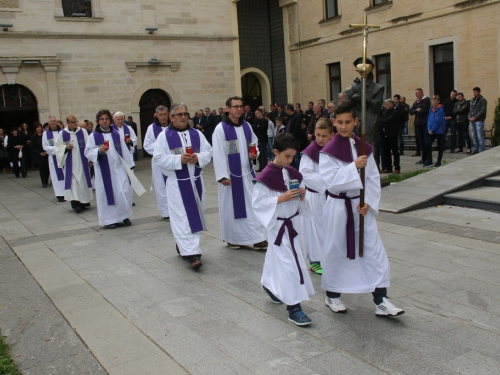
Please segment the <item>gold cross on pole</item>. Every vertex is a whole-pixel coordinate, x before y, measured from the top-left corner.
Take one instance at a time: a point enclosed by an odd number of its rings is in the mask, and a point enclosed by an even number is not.
[[[363,41],[362,60],[363,58],[362,64],[358,64],[356,68],[360,75],[366,78],[366,77],[373,68],[371,65],[366,63],[367,52],[368,34],[369,29],[378,29],[381,27],[378,25],[369,25],[367,22],[367,15],[363,15],[363,24],[350,24],[349,27],[356,29],[363,29]]]

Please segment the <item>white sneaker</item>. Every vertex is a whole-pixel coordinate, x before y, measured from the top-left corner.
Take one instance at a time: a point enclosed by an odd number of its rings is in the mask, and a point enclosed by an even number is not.
[[[388,299],[384,297],[383,302],[375,307],[375,314],[381,316],[396,316],[404,314],[405,312],[404,310],[397,307],[391,303]]]
[[[337,313],[346,313],[347,309],[343,303],[341,302],[340,298],[331,298],[327,296],[325,300],[325,304],[330,308],[332,312]]]

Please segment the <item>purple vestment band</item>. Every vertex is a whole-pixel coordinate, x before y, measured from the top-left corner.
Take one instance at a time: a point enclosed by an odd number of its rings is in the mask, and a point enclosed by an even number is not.
[[[288,191],[288,186],[286,186],[283,177],[282,170],[284,167],[279,166],[274,163],[269,163],[259,175],[259,176],[254,179],[255,182],[259,182],[266,186],[268,189],[279,192],[284,192]],[[301,183],[303,179],[302,174],[294,168],[289,166],[285,169],[289,172],[290,179],[296,179]]]
[[[110,167],[109,164],[108,156],[105,152],[105,154],[100,154],[100,158],[98,158],[100,168],[104,186],[106,196],[108,205],[115,205],[113,190]],[[109,142],[114,144],[115,149],[122,158],[121,141],[120,136],[118,132],[112,129],[110,133],[112,137],[113,142]],[[104,137],[102,133],[95,131],[93,134],[96,146],[104,145]]]
[[[349,163],[354,162],[351,147],[351,142],[349,138],[342,137],[337,133],[323,148],[320,152],[327,154],[343,162]],[[352,138],[355,142],[355,146],[357,153],[358,157],[361,156],[361,139],[354,134]],[[369,156],[372,154],[373,148],[370,144],[366,143],[366,155]]]
[[[153,131],[155,139],[157,139],[159,134],[165,129],[167,128],[165,127],[160,126],[155,123],[152,124],[153,128]],[[163,175],[164,181],[165,185],[166,184],[167,178],[167,176]]]
[[[130,136],[130,131],[129,127],[125,124],[123,124],[124,131],[124,135],[127,134]],[[118,126],[114,123],[110,126],[114,129],[119,132],[119,130]],[[132,147],[132,146],[125,141],[125,143],[129,150],[130,151]],[[125,136],[124,139],[125,140]]]
[[[80,153],[82,165],[86,179],[88,188],[92,188],[89,168],[88,163],[88,159],[84,156],[85,144],[85,138],[82,130],[80,130],[75,133],[76,134],[78,146]],[[68,150],[68,154],[66,159],[66,163],[65,190],[71,190],[72,174],[72,149]],[[62,138],[65,143],[70,142],[71,136],[69,132],[63,130]]]
[[[64,180],[64,173],[62,169],[58,167],[57,159],[55,155],[52,155],[53,161],[54,166],[56,171],[57,179],[60,181]],[[54,143],[54,135],[52,130],[49,129],[45,132],[47,132],[47,139],[49,140],[53,140]]]
[[[346,230],[347,252],[347,258],[352,260],[356,258],[355,253],[355,231],[354,218],[351,200],[354,199],[359,198],[359,196],[352,197],[348,197],[345,193],[341,193],[338,195],[333,194],[327,191],[327,195],[335,199],[344,199],[347,216]]]
[[[313,141],[307,148],[302,151],[302,154],[304,154],[308,156],[314,163],[319,164],[319,152],[324,148],[315,141]]]
[[[240,151],[236,146],[232,147],[238,142],[235,127],[236,126],[221,122],[225,135],[226,142],[228,142],[232,145],[229,149],[228,156],[228,163],[230,175],[232,194],[234,215],[236,219],[247,218],[245,199],[243,175],[240,155]],[[252,140],[252,132],[250,126],[244,120],[242,124],[244,132],[247,146],[245,150],[241,150],[241,152],[246,152],[247,156],[249,153],[249,145]],[[249,158],[249,164],[252,176],[255,177],[255,173],[252,166],[252,163]]]
[[[300,214],[299,213],[298,210],[295,214],[288,218],[277,217],[277,220],[284,221],[280,228],[278,234],[274,243],[275,245],[280,246],[281,245],[283,236],[285,232],[285,228],[288,229],[288,234],[297,268],[299,272],[300,278],[300,284],[303,285],[304,283],[304,279],[301,267],[298,258],[294,243],[294,238],[299,235],[294,228],[292,219]]]
[[[191,182],[191,178],[187,164],[182,164],[182,169],[175,171],[178,185],[187,217],[192,233],[203,231],[203,225],[201,217],[203,213],[199,212],[194,190]],[[169,149],[177,154],[179,154],[186,150],[183,147],[180,135],[176,130],[166,129],[165,133]],[[194,153],[200,153],[200,137],[198,131],[192,128],[188,128],[190,136],[192,149]],[[200,176],[201,172],[201,168],[197,165],[194,176],[196,189],[201,202],[202,197],[202,185]]]

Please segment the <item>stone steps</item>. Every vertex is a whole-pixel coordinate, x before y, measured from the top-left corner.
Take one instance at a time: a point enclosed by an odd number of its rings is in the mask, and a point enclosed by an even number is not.
[[[448,194],[443,196],[443,204],[474,208],[484,210],[495,211],[500,212],[500,177],[491,177],[486,179],[489,183],[494,183],[499,184],[494,186],[489,185],[476,188]]]
[[[500,176],[496,176],[494,177],[490,177],[485,179],[484,184],[486,186],[500,187]]]

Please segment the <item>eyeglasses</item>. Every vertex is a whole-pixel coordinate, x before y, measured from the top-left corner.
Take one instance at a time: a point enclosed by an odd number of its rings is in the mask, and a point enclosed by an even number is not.
[[[67,123],[69,124],[78,123],[78,121],[68,121]]]
[[[187,112],[182,112],[180,113],[172,114],[172,116],[184,117],[188,117],[189,115],[189,113]]]
[[[230,106],[231,108],[242,109],[243,107],[243,105],[234,105]]]

